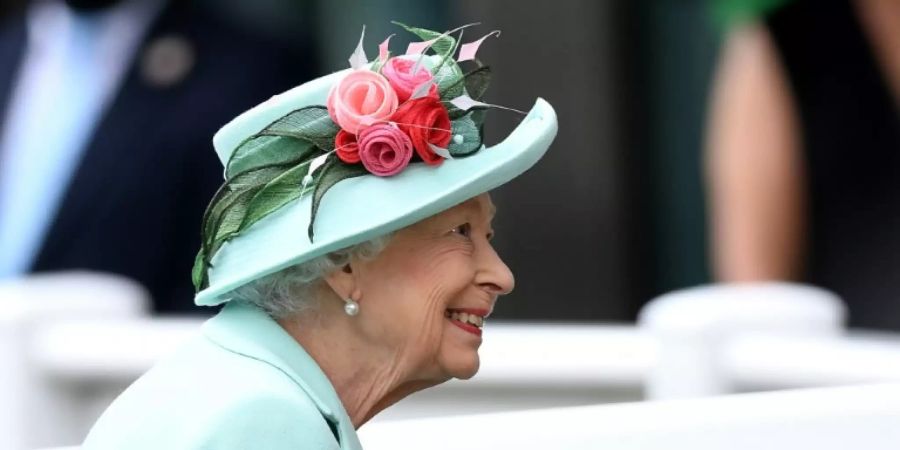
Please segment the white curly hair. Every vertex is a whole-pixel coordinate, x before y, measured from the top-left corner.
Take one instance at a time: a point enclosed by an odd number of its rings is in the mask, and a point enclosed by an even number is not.
[[[391,235],[380,237],[323,255],[306,262],[291,266],[248,283],[235,289],[230,293],[231,301],[244,302],[258,307],[274,318],[281,319],[314,310],[318,303],[317,293],[325,276],[344,267],[354,258],[369,259],[375,258],[386,247]]]

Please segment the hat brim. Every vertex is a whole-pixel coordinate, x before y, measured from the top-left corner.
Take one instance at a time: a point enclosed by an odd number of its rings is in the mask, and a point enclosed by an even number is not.
[[[466,157],[448,160],[438,167],[413,163],[401,173],[392,177],[362,176],[341,181],[327,192],[322,199],[316,218],[314,242],[310,242],[307,233],[311,212],[311,196],[301,197],[261,220],[239,236],[225,243],[214,256],[209,273],[209,286],[196,295],[195,303],[201,306],[214,306],[228,301],[230,291],[247,283],[295,264],[402,229],[506,183],[532,167],[546,152],[558,132],[556,113],[548,102],[539,97],[527,116],[502,142]],[[331,83],[326,81],[339,73],[312,81],[294,90],[306,88],[306,92],[289,91],[249,111],[222,129],[214,140],[219,155],[225,162],[230,154],[229,145],[234,145],[251,130],[260,130],[274,119],[295,109],[312,104],[323,104]]]

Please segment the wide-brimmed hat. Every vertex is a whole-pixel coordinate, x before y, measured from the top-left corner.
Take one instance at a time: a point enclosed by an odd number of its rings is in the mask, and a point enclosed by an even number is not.
[[[211,306],[229,301],[228,292],[249,282],[295,264],[399,230],[506,183],[534,165],[548,149],[557,132],[557,117],[551,105],[539,97],[520,123],[503,141],[488,148],[482,144],[482,127],[485,110],[496,106],[481,102],[491,71],[474,56],[485,37],[462,46],[452,35],[400,25],[423,39],[409,45],[406,54],[392,57],[387,50],[389,39],[381,45],[378,59],[368,63],[360,45],[350,58],[351,68],[306,83],[265,101],[226,124],[213,138],[214,147],[225,168],[225,181],[204,215],[202,244],[193,273],[198,292],[194,301],[199,305]]]

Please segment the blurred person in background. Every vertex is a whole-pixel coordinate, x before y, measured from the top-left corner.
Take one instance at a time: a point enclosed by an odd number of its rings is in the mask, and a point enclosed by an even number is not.
[[[851,326],[900,330],[900,71],[900,0],[795,1],[726,1],[720,5],[730,15],[758,7],[754,19],[739,21],[731,28],[721,56],[712,98],[707,147],[707,163],[714,271],[719,281],[799,280],[823,286],[842,296],[849,306]]]
[[[199,223],[204,207],[221,181],[222,173],[210,148],[209,136],[223,123],[264,96],[305,81],[317,64],[306,42],[280,43],[231,24],[208,8],[183,0],[50,0],[33,2],[0,22],[0,280],[33,273],[80,269],[120,274],[141,283],[151,292],[156,312],[183,312],[195,309],[189,272],[199,243]]]

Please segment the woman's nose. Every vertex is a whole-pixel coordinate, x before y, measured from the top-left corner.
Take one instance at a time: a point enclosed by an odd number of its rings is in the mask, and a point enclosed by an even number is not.
[[[496,252],[494,248],[488,243],[485,247],[480,256],[480,268],[476,282],[484,289],[488,291],[493,295],[507,295],[514,289],[515,283],[514,275],[507,265],[502,260]]]

